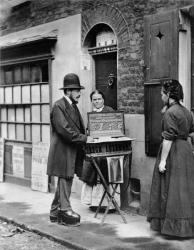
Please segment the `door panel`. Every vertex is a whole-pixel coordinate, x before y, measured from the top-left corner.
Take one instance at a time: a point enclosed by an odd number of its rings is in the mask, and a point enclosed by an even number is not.
[[[111,53],[109,54],[96,55],[94,58],[95,62],[96,86],[96,89],[98,89],[104,93],[105,97],[105,105],[111,106],[112,108],[117,109],[117,54],[115,53]],[[111,79],[114,79],[113,82],[112,86],[108,86],[108,82],[110,74],[113,74],[114,77]]]
[[[179,25],[178,10],[172,10],[167,12],[163,13],[156,14],[145,17],[145,25],[144,29],[145,45],[144,57],[145,65],[145,83],[144,87],[145,93],[145,138],[145,148],[147,156],[156,156],[158,151],[161,139],[161,111],[162,105],[161,97],[160,93],[161,89],[160,81],[164,79],[175,78],[173,79],[178,79],[178,29]]]
[[[158,82],[158,80],[166,78],[173,78],[177,79],[178,73],[178,31],[179,25],[178,10],[172,10],[167,12],[163,13],[146,16],[145,19],[144,35],[145,39],[145,49],[144,53],[145,67],[146,72],[145,73],[146,82],[154,81]]]
[[[192,42],[191,47],[191,107],[194,112],[194,21],[192,18],[191,25],[191,44]]]
[[[155,24],[152,25],[151,30],[151,41],[150,62],[150,66],[152,70],[150,72],[150,77],[151,79],[155,79],[163,77],[169,77],[170,73],[170,50],[169,52],[170,46],[170,35],[169,37],[170,30],[169,21],[165,21],[167,22],[162,22]]]
[[[161,121],[162,117],[161,112],[160,112],[162,108],[161,93],[161,87],[160,83],[156,84],[157,83],[150,85],[145,85],[145,111],[146,117],[145,136],[146,146],[145,150],[148,155],[151,156],[156,156],[161,142]]]

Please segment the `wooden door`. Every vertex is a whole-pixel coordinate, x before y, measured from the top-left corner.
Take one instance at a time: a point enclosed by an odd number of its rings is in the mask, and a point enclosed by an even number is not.
[[[178,77],[178,10],[173,10],[169,11],[166,11],[163,13],[151,15],[145,17],[145,23],[144,32],[145,40],[145,59],[145,104],[145,150],[147,155],[152,156],[156,156],[158,151],[161,140],[161,112],[162,104],[160,92],[161,92],[161,80],[166,79],[172,78],[177,79]]]
[[[96,84],[96,89],[102,91],[105,96],[105,105],[111,106],[112,108],[117,109],[117,54],[115,53],[111,53],[107,54],[103,54],[94,56],[95,64]]]
[[[190,19],[192,20],[191,23],[191,108],[194,113],[194,19]]]

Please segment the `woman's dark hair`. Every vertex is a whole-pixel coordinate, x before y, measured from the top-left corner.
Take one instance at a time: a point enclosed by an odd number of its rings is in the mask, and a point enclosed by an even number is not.
[[[183,100],[184,96],[182,86],[179,82],[179,81],[172,79],[168,80],[166,80],[162,81],[162,85],[163,91],[164,93],[169,95],[169,98],[171,98],[178,102],[181,100]]]
[[[100,94],[105,101],[105,97],[103,93],[99,90],[94,90],[90,95],[90,99],[92,102],[92,98],[94,94]]]

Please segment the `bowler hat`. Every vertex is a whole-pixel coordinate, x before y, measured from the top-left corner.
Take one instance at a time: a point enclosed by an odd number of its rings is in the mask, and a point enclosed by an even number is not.
[[[73,73],[68,73],[70,74],[65,75],[63,82],[63,87],[59,89],[61,90],[68,89],[84,89],[84,87],[80,85],[80,81],[78,76],[77,75]]]

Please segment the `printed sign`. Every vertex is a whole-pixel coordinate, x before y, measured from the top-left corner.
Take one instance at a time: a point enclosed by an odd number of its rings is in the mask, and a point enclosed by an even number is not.
[[[13,171],[13,174],[14,176],[23,178],[24,176],[24,147],[20,146],[13,145],[12,154]]]
[[[80,58],[82,58],[79,60],[81,60],[80,64],[81,62],[81,70],[90,70],[91,67],[90,62],[90,56],[86,54],[82,54]]]
[[[0,182],[3,182],[4,178],[3,179],[4,175],[4,139],[2,138],[0,138]]]
[[[48,153],[49,149],[49,144],[47,143],[37,142],[39,143],[33,143],[32,148],[32,164],[31,183],[31,188],[34,190],[36,190],[44,192],[48,192],[48,175],[46,174],[47,168]]]
[[[88,127],[89,135],[93,137],[108,136],[116,137],[123,136],[124,136],[124,113],[119,111],[115,111],[116,112],[102,112],[96,113],[98,112],[92,112],[88,113]]]

